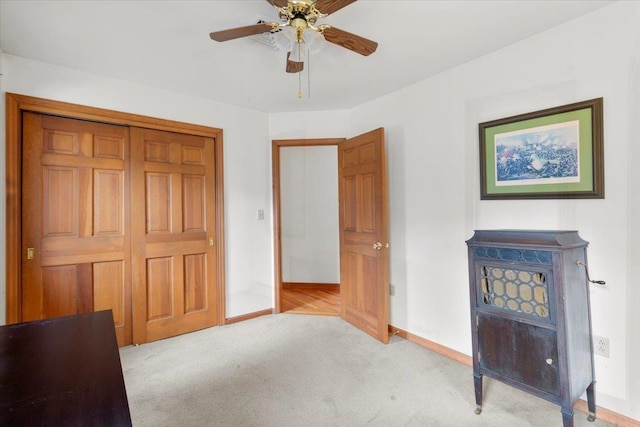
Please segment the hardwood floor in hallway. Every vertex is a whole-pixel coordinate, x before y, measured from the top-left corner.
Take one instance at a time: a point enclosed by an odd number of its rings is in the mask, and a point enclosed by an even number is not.
[[[339,286],[326,286],[309,288],[292,286],[292,287],[285,286],[282,291],[281,296],[281,312],[286,313],[328,315],[336,316],[340,315],[340,295]]]

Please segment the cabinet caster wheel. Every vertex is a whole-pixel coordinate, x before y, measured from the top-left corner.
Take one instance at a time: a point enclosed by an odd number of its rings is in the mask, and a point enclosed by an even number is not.
[[[476,415],[480,415],[482,411],[482,408],[481,407],[477,407],[474,412]]]
[[[596,419],[596,415],[593,413],[589,413],[588,417],[587,418],[588,421],[590,422],[594,422]]]

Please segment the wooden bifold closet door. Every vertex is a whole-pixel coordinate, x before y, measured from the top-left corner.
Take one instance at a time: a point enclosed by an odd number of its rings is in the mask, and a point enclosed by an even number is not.
[[[40,319],[106,309],[112,309],[119,346],[150,341],[216,325],[218,312],[217,301],[216,267],[214,139],[210,138],[43,115],[25,112],[23,116],[22,237],[23,254],[21,303],[22,321]]]
[[[22,230],[23,252],[28,254],[23,264],[22,285],[22,320],[26,321],[108,309],[112,309],[119,346],[131,343],[131,285],[129,194],[129,130],[124,127],[29,113],[23,113],[23,209]]]
[[[217,318],[217,295],[215,291],[216,259],[214,168],[214,139],[146,129],[131,128],[132,150],[133,245],[134,283],[134,342],[151,341],[215,325]]]

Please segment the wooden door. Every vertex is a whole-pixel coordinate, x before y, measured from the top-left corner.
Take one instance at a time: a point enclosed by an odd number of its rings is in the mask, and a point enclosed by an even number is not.
[[[133,302],[134,342],[138,343],[156,340],[212,326],[217,323],[216,245],[215,222],[214,139],[132,127],[131,131],[133,243]]]
[[[384,141],[384,129],[381,128],[339,143],[338,148],[339,197],[340,201],[339,215],[340,237],[341,312],[343,318],[384,343],[388,343],[389,279],[389,264],[386,169]]]
[[[131,343],[130,279],[131,275],[130,250],[128,128],[124,127],[29,113],[23,114],[22,260],[21,321],[27,321],[108,309],[112,309],[119,346]]]

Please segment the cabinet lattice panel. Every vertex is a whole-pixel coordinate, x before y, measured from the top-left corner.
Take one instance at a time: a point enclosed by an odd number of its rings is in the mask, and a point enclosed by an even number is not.
[[[482,302],[487,305],[548,319],[550,313],[547,286],[546,274],[542,272],[531,271],[491,266],[480,266]]]

